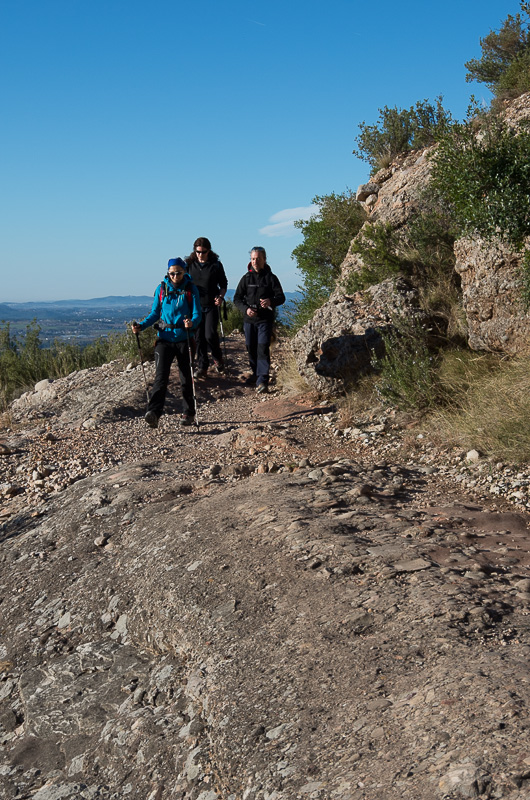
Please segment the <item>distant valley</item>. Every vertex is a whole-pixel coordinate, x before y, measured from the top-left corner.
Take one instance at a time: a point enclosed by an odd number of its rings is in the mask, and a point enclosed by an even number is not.
[[[127,323],[136,318],[143,318],[151,308],[152,297],[144,296],[113,296],[86,300],[69,300],[41,303],[36,302],[18,303],[0,303],[0,323],[8,322],[12,333],[18,336],[24,333],[28,324],[35,320],[41,329],[40,338],[43,346],[49,346],[55,340],[83,345],[109,333],[124,332]]]
[[[27,325],[35,319],[41,330],[40,337],[43,346],[49,346],[55,340],[83,345],[109,333],[124,332],[128,323],[135,319],[142,319],[149,312],[153,300],[153,296],[108,296],[84,300],[66,300],[46,302],[0,303],[0,326],[9,323],[11,333],[17,336],[24,335]],[[292,302],[299,297],[299,293],[286,293],[287,303],[281,310],[280,319]],[[233,299],[234,290],[228,290],[226,299]]]

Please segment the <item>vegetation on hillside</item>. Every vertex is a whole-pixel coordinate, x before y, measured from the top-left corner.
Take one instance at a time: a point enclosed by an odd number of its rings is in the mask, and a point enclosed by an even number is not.
[[[387,166],[399,155],[433,144],[452,124],[451,114],[443,108],[441,95],[433,104],[427,100],[419,101],[409,109],[387,108],[379,109],[379,118],[376,124],[368,125],[363,121],[359,126],[361,132],[356,138],[358,148],[353,150],[353,154],[366,161],[375,169]]]
[[[455,258],[453,249],[456,236],[456,231],[453,218],[443,203],[437,202],[427,193],[423,200],[423,210],[412,217],[408,224],[399,233],[390,225],[382,223],[366,224],[351,246],[352,252],[360,256],[363,266],[360,271],[351,271],[345,287],[348,292],[360,291],[391,277],[399,275],[407,278],[419,291],[420,306],[436,327],[454,344],[463,342],[465,334],[458,275],[454,271]]]
[[[474,112],[465,123],[455,124],[442,139],[433,156],[433,169],[430,188],[450,208],[457,235],[478,235],[486,239],[499,238],[506,240],[515,250],[523,251],[525,239],[530,235],[530,194],[522,188],[530,186],[530,129],[514,131],[496,114],[481,114]],[[530,253],[526,251],[522,261],[521,290],[526,304],[530,305]]]
[[[9,322],[0,326],[0,410],[5,410],[11,401],[33,387],[40,380],[58,378],[69,374],[74,371],[97,366],[118,358],[133,360],[138,358],[138,347],[133,333],[113,334],[103,337],[84,347],[73,344],[66,344],[55,341],[50,348],[43,348],[40,338],[40,328],[35,320],[28,325],[24,336],[18,337],[12,335]],[[152,335],[147,332],[142,334],[141,344],[144,358],[153,350]]]
[[[480,59],[470,59],[465,65],[467,71],[466,80],[485,83],[496,99],[501,101],[514,98],[525,92],[530,91],[530,2],[520,2],[521,14],[510,15],[503,21],[499,30],[490,32],[487,36],[480,40],[482,54]]]
[[[302,299],[295,301],[293,312],[289,315],[292,328],[296,330],[308,321],[314,313],[328,298],[335,285],[340,273],[340,266],[348,251],[351,242],[361,228],[366,218],[365,212],[362,206],[355,198],[355,194],[348,190],[340,194],[332,193],[328,195],[314,197],[312,202],[318,207],[318,211],[308,220],[298,220],[293,224],[302,231],[304,241],[291,252],[302,278],[302,283],[298,288],[303,294]]]
[[[385,223],[365,223],[350,247],[363,266],[348,277],[347,292],[360,291],[389,277],[404,276],[416,287],[429,324],[419,325],[408,319],[394,319],[393,333],[386,336],[386,356],[373,362],[374,374],[361,383],[364,402],[381,402],[409,410],[428,412],[448,438],[465,445],[481,446],[484,452],[519,461],[530,460],[530,435],[527,423],[528,378],[522,360],[503,358],[490,354],[474,354],[468,349],[459,279],[454,270],[454,240],[463,235],[479,235],[484,238],[499,237],[523,251],[521,285],[526,302],[530,305],[530,251],[522,249],[530,233],[530,194],[524,189],[530,185],[530,129],[515,132],[502,121],[503,102],[530,90],[530,2],[520,2],[521,13],[510,15],[481,41],[482,57],[466,62],[467,80],[485,83],[494,95],[490,111],[479,110],[473,101],[465,122],[455,122],[438,97],[434,103],[424,99],[407,109],[383,107],[376,124],[360,123],[354,154],[369,163],[374,171],[386,166],[398,156],[435,143],[432,179],[422,201],[422,210],[398,231]],[[310,290],[299,305],[311,316],[309,300],[316,279],[319,306],[335,287],[340,268],[335,264],[323,283],[318,269],[305,280],[301,291]],[[305,242],[296,250],[310,254],[306,247],[315,231],[299,223]],[[325,239],[327,219],[319,219],[318,235]],[[358,396],[355,403],[350,396],[344,404],[359,411]],[[345,241],[341,248],[345,255],[351,242]]]
[[[11,401],[33,387],[39,380],[60,378],[78,370],[100,366],[113,360],[120,359],[126,362],[138,362],[140,356],[137,339],[130,331],[105,335],[84,346],[54,341],[51,347],[43,347],[40,335],[42,330],[35,319],[27,327],[23,335],[14,335],[9,322],[0,323],[0,411],[5,411]],[[242,329],[243,321],[241,314],[231,301],[226,302],[227,317],[223,319],[223,331],[226,336],[235,329]],[[148,360],[153,357],[155,338],[155,330],[151,328],[139,334],[139,342],[143,359]]]

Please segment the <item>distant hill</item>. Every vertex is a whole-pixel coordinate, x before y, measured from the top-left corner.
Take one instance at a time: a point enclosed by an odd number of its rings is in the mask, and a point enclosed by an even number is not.
[[[56,301],[47,305],[70,306],[97,307],[103,308],[116,307],[137,306],[152,302],[153,295],[147,296],[108,296],[100,298],[95,298],[84,300],[70,300]]]
[[[32,301],[20,303],[0,303],[0,317],[8,319],[10,317],[5,315],[17,315],[16,318],[20,319],[23,313],[26,317],[30,312],[34,314],[35,309],[43,309],[43,311],[51,311],[55,308],[65,309],[80,308],[108,308],[117,307],[138,306],[152,303],[153,295],[148,296],[109,296],[82,300],[80,299],[72,299],[52,301]]]
[[[64,319],[68,316],[77,316],[80,311],[99,310],[115,311],[119,309],[123,311],[132,310],[136,313],[145,308],[150,309],[153,298],[153,295],[147,296],[109,296],[82,300],[78,299],[72,299],[52,301],[35,301],[20,303],[0,303],[0,321],[20,321],[36,319]],[[302,297],[299,292],[292,293],[286,292],[286,303],[284,308],[279,310],[280,316],[284,316],[284,309],[288,308],[296,298]],[[234,290],[228,290],[226,299],[233,300]]]

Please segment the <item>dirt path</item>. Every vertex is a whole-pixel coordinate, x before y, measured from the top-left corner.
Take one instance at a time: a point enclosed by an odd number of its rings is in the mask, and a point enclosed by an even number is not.
[[[528,516],[494,500],[483,501],[428,465],[392,458],[391,451],[336,436],[326,422],[327,407],[273,393],[261,399],[236,380],[246,366],[241,341],[230,342],[233,376],[199,383],[200,429],[178,428],[174,397],[158,431],[149,430],[142,417],[143,378],[139,369],[123,372],[113,365],[43,387],[14,408],[2,458],[4,500],[0,532],[2,638],[0,645],[0,796],[6,800],[74,798],[228,800],[370,800],[480,797],[529,798],[528,679],[530,578]]]

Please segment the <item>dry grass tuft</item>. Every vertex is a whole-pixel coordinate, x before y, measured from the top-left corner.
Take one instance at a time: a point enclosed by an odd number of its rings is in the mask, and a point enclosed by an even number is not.
[[[530,461],[530,379],[529,360],[528,354],[501,361],[492,356],[475,356],[454,364],[451,380],[446,374],[446,386],[452,383],[456,402],[450,409],[438,411],[430,417],[430,424],[436,432],[449,442],[468,448],[473,447],[486,455],[514,463],[526,463]],[[455,377],[459,368],[461,373],[458,384]]]
[[[348,390],[338,403],[339,420],[341,427],[350,427],[356,424],[357,418],[368,411],[373,412],[382,405],[376,391],[376,385],[378,381],[378,377],[374,375],[366,375],[359,379],[355,387]]]
[[[277,383],[279,387],[289,395],[314,395],[315,391],[310,386],[305,379],[299,372],[294,356],[291,352],[287,352],[283,358],[277,374]]]

